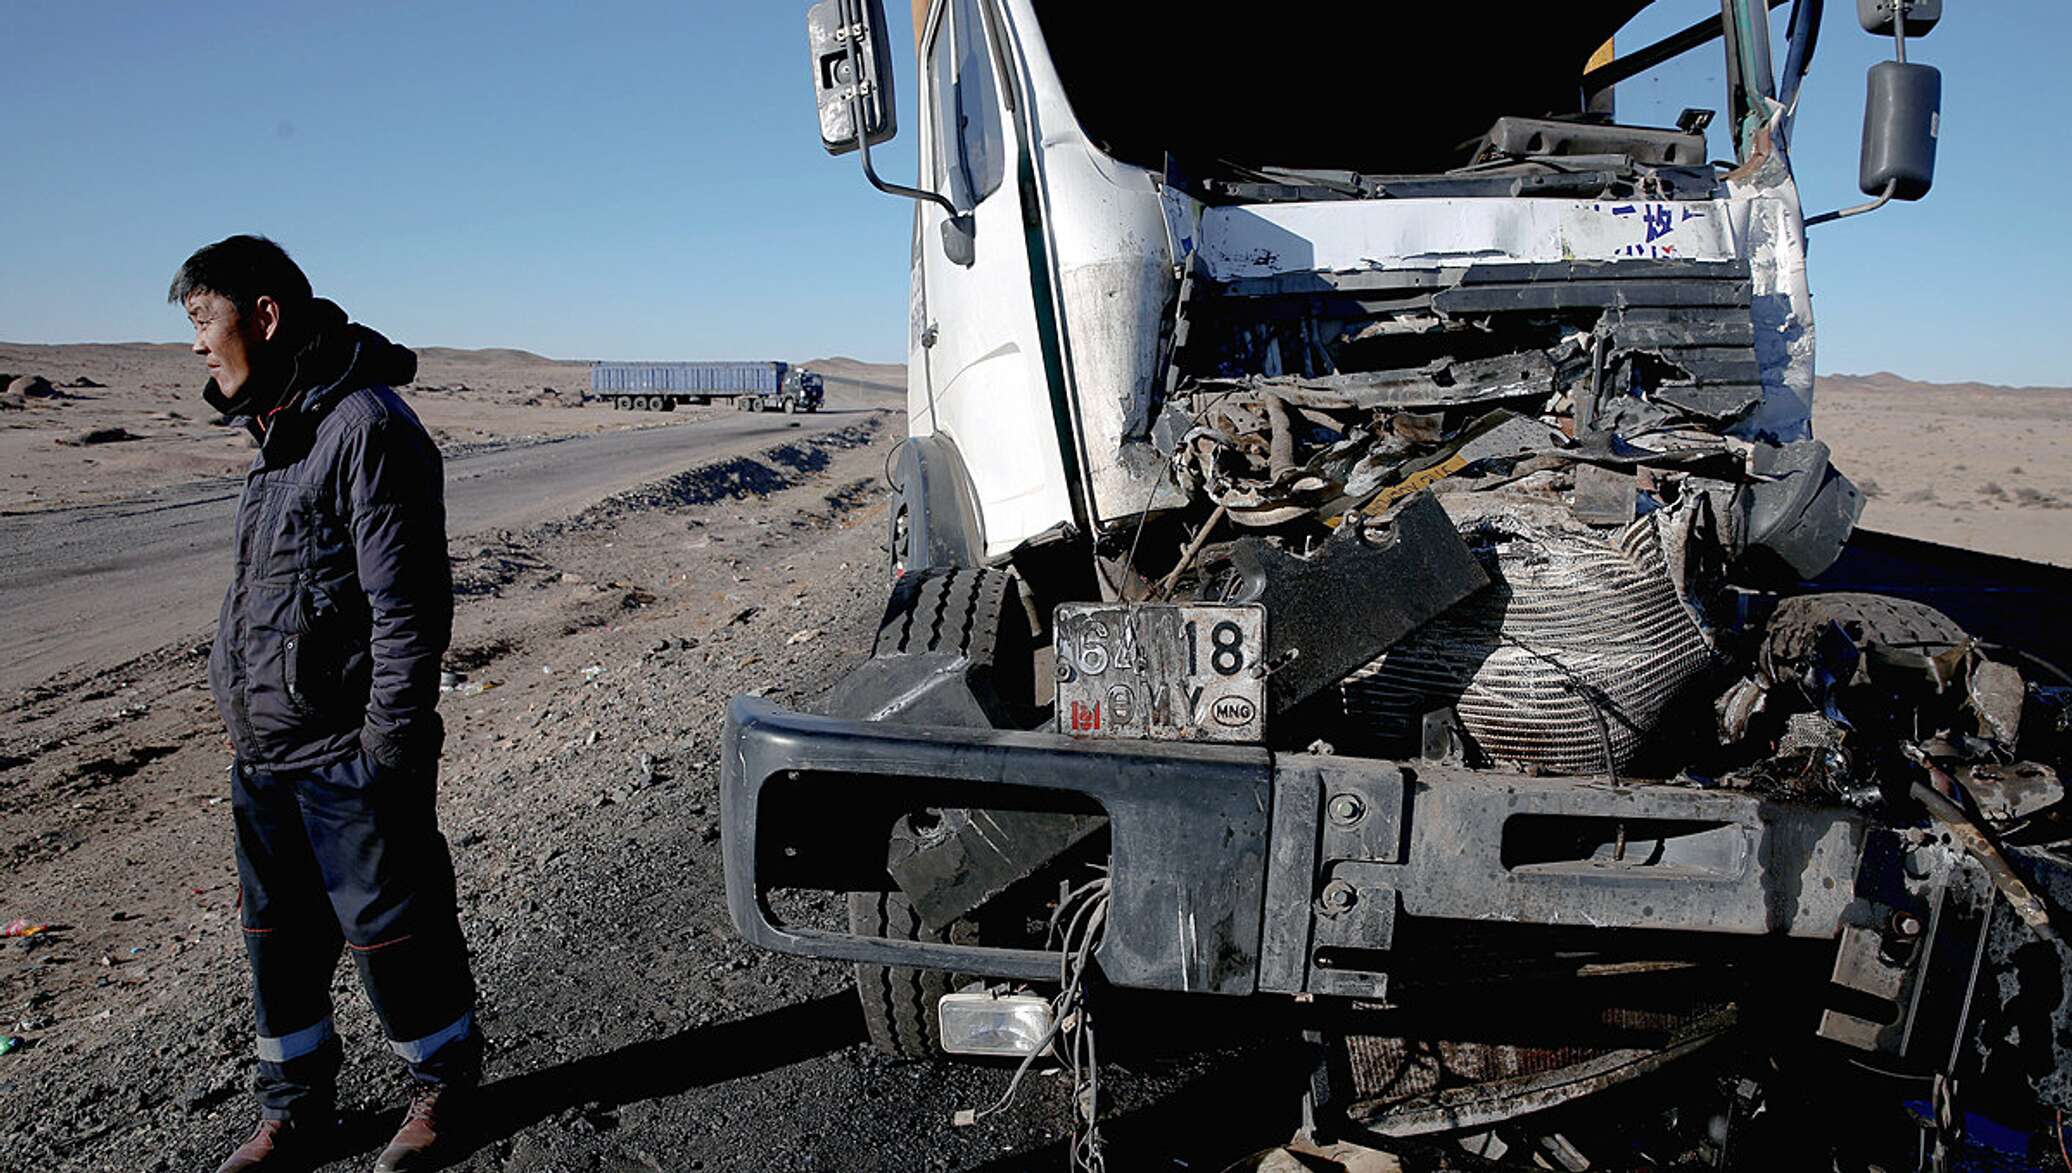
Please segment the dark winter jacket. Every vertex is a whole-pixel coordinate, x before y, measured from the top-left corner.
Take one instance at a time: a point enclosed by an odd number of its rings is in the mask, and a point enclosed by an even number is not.
[[[241,762],[269,769],[301,768],[344,760],[363,750],[383,765],[400,768],[435,758],[443,736],[436,708],[441,658],[450,639],[452,600],[444,527],[442,466],[438,450],[413,412],[391,388],[415,377],[415,353],[356,323],[329,301],[317,301],[313,325],[284,384],[265,401],[280,405],[248,425],[262,438],[237,511],[233,580],[224,601],[209,669],[212,690]],[[220,410],[237,410],[211,380],[203,396]]]

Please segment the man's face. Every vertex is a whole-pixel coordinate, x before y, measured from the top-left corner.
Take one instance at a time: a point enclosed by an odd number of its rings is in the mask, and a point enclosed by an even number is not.
[[[260,297],[251,314],[241,314],[230,299],[208,290],[189,295],[184,304],[196,331],[192,351],[202,358],[223,395],[233,398],[250,379],[278,325],[278,310],[271,298]]]

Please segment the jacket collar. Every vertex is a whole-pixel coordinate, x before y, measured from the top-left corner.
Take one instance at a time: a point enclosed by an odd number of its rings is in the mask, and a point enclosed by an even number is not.
[[[227,397],[212,377],[203,388],[203,399],[220,413],[242,422],[261,441],[262,457],[282,453],[280,446],[306,440],[324,414],[345,396],[364,387],[405,385],[415,378],[416,354],[363,325],[351,322],[341,308],[327,299],[314,299],[302,343],[296,349],[276,392],[260,386],[251,394]]]

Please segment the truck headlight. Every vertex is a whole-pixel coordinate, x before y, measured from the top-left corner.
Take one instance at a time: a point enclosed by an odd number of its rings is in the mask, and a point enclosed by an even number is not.
[[[1032,994],[995,994],[984,990],[946,994],[938,1004],[941,1046],[947,1053],[990,1056],[1024,1056],[1034,1053],[1043,1045],[1054,1021],[1050,1000]]]

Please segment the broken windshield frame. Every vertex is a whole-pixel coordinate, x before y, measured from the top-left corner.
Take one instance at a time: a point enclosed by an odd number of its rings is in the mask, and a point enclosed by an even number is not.
[[[1666,0],[1632,0],[1606,5],[1582,19],[1508,21],[1515,35],[1491,40],[1480,5],[1436,12],[1418,39],[1478,45],[1476,61],[1396,51],[1377,74],[1375,47],[1405,44],[1379,16],[1372,30],[1347,22],[1337,6],[1293,0],[1271,12],[1185,26],[1133,13],[1088,15],[1080,5],[1038,0],[1035,8],[1067,96],[1090,140],[1118,159],[1153,169],[1210,202],[1445,196],[1646,194],[1669,199],[1709,198],[1713,173],[1702,158],[1670,157],[1680,173],[1658,176],[1665,159],[1606,145],[1604,129],[1649,130],[1638,122],[1620,123],[1586,98],[1586,78],[1600,91],[1720,40],[1719,63],[1708,72],[1724,81],[1728,130],[1740,156],[1751,111],[1770,109],[1768,10],[1785,0],[1724,0],[1698,24],[1605,63],[1598,54],[1641,15],[1670,7]],[[1494,152],[1491,128],[1505,117],[1575,127],[1564,147],[1539,154]],[[1690,94],[1683,106],[1700,109],[1721,103],[1719,90]],[[1667,126],[1680,107],[1671,107],[1654,125]],[[1818,10],[1817,0],[1794,0],[1802,9]]]

